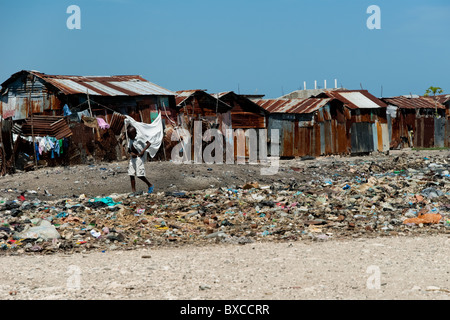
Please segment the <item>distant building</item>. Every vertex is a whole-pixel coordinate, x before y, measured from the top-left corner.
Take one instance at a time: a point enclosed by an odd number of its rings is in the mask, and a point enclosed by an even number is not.
[[[267,130],[276,129],[280,130],[280,156],[285,157],[316,156],[339,154],[360,154],[375,151],[385,152],[389,149],[386,115],[386,104],[364,90],[327,90],[314,97],[301,99],[263,99],[254,101],[269,113]]]
[[[332,91],[326,91],[315,97],[322,98],[328,98],[332,99],[330,105],[337,104],[345,107],[346,127],[346,136],[350,138],[349,145],[351,152],[355,154],[362,153],[366,153],[374,151],[385,152],[389,150],[389,140],[388,127],[386,115],[387,104],[370,93],[366,90],[336,90]]]
[[[388,104],[387,115],[389,126],[390,146],[394,149],[409,147],[428,148],[449,146],[449,135],[448,112],[445,107],[440,101],[445,102],[445,99],[436,99],[429,97],[406,95],[381,99]]]

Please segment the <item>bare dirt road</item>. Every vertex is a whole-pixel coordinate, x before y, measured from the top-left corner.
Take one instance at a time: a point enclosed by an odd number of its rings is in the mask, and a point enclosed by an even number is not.
[[[345,241],[274,243],[255,243],[243,245],[217,245],[129,250],[104,253],[96,252],[69,255],[57,254],[47,256],[37,255],[7,256],[1,258],[3,268],[0,277],[0,299],[105,300],[147,299],[166,300],[249,300],[306,300],[373,299],[390,300],[395,299],[450,300],[450,270],[448,266],[448,257],[450,253],[450,238],[444,235],[426,237],[386,237]]]

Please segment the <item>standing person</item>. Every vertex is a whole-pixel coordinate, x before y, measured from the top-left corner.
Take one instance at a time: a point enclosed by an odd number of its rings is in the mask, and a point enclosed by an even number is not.
[[[148,193],[153,193],[153,184],[149,182],[146,176],[145,169],[146,151],[151,145],[150,141],[145,141],[137,137],[137,131],[135,127],[129,124],[127,128],[127,133],[129,140],[128,147],[128,151],[131,156],[129,163],[128,174],[130,177],[131,187],[133,194],[136,192],[136,176],[145,183],[147,184],[148,189]]]

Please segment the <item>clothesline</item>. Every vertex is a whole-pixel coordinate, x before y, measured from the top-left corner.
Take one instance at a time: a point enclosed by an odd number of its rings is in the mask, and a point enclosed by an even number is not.
[[[113,112],[114,113],[120,114],[120,113],[112,109],[97,102],[92,100],[89,101],[97,105],[107,109]],[[167,118],[172,124],[176,125],[176,121],[175,123],[168,115],[168,113],[164,102],[163,101],[163,106],[165,113],[165,114]],[[88,102],[87,100],[82,103],[76,106],[75,108],[76,108]]]
[[[89,102],[97,104],[98,105],[107,109],[113,112],[117,113],[118,112],[108,107],[101,104],[90,99]],[[86,103],[88,103],[88,100],[87,100],[83,102],[73,108],[73,109],[77,108],[82,105]]]

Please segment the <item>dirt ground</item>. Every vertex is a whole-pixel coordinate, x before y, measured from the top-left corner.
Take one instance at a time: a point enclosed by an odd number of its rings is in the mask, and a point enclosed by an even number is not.
[[[32,255],[2,257],[2,272],[0,276],[0,299],[103,300],[149,299],[154,300],[280,300],[341,300],[364,300],[368,299],[387,300],[450,300],[450,270],[448,264],[448,257],[450,253],[450,238],[446,236],[425,236],[415,238],[389,237],[326,242],[259,243],[241,245],[221,245],[144,249],[103,253],[97,252],[70,255],[58,254],[48,256]]]
[[[348,157],[332,156],[313,159],[302,159],[280,160],[278,169],[275,174],[267,175],[261,175],[261,168],[268,168],[268,165],[244,164],[177,164],[170,162],[146,162],[147,177],[155,186],[155,192],[204,190],[208,188],[227,187],[244,184],[248,182],[257,181],[261,184],[270,184],[276,182],[288,182],[294,179],[299,184],[308,182],[327,172],[321,169],[322,165],[332,166],[338,171],[347,171],[349,163],[357,162],[362,163],[379,163],[400,156],[405,156],[410,161],[428,156],[436,155],[450,159],[450,150],[434,150],[430,151],[390,151],[390,155],[378,154],[370,156]],[[49,167],[27,172],[21,172],[11,175],[0,177],[1,185],[0,189],[6,190],[11,189],[18,192],[34,190],[38,199],[49,200],[56,198],[78,196],[83,193],[88,197],[105,196],[115,193],[119,194],[131,192],[130,182],[127,173],[128,160],[108,163],[94,163],[90,165],[78,165],[70,167]],[[138,191],[145,191],[145,184],[138,180],[137,185]],[[301,176],[295,174],[292,169],[302,170]]]
[[[59,300],[160,299],[164,300],[177,299],[201,300],[222,299],[304,300],[315,299],[373,299],[390,300],[395,299],[450,300],[450,269],[448,265],[450,250],[450,234],[443,233],[435,235],[364,237],[325,241],[296,241],[279,243],[257,242],[242,244],[217,244],[143,248],[102,252],[97,251],[69,254],[61,252],[50,255],[9,253],[1,257],[2,269],[0,276],[0,299],[26,300],[43,299]],[[391,152],[391,154],[362,157],[330,157],[307,160],[282,160],[277,175],[260,176],[260,165],[193,165],[153,162],[146,164],[149,179],[155,184],[155,192],[200,190],[242,184],[257,180],[260,184],[287,183],[293,180],[294,172],[302,171],[294,179],[297,184],[306,183],[320,175],[323,164],[332,165],[336,170],[347,171],[350,163],[357,161],[377,163],[406,152]],[[24,191],[41,199],[56,199],[84,194],[88,197],[131,192],[127,171],[127,161],[64,167],[46,168],[0,177],[1,189],[7,194],[19,194]],[[433,151],[421,152],[409,151],[406,156],[411,161],[436,154],[450,160],[450,151]],[[138,189],[144,191],[144,184],[138,181]]]

